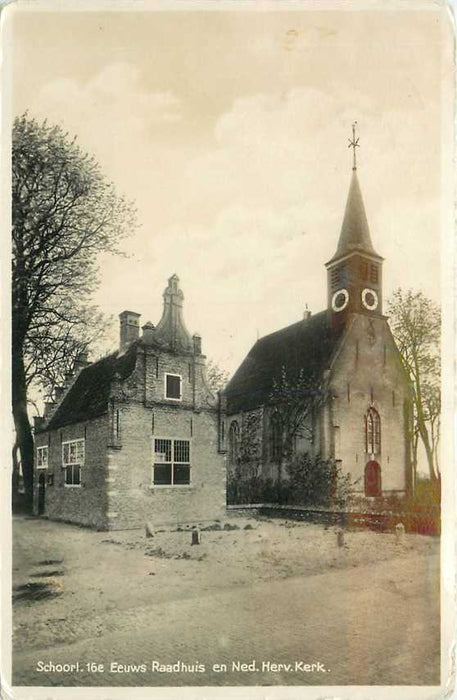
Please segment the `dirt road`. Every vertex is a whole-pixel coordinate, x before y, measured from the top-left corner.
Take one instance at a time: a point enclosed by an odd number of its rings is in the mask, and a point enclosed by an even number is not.
[[[311,525],[281,527],[281,523],[253,523],[251,531],[208,532],[200,548],[185,549],[188,533],[165,533],[146,546],[140,533],[96,533],[65,525],[23,519],[15,524],[17,539],[14,561],[16,587],[14,685],[97,685],[118,686],[203,685],[433,685],[439,683],[438,541],[413,536],[398,548],[392,536],[369,533],[348,533],[345,551],[335,549],[335,532]],[[34,580],[56,584],[39,590],[50,593],[36,599],[21,595],[37,570],[55,572]],[[304,540],[313,566],[302,563]],[[252,566],[246,569],[246,550]],[[233,553],[239,552],[244,570]]]

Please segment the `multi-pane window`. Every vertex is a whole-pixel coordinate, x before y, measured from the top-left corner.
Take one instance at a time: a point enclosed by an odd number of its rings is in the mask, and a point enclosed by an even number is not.
[[[154,438],[154,444],[153,485],[161,486],[190,485],[190,440],[163,438]]]
[[[65,471],[65,484],[69,486],[81,486],[81,469],[84,465],[85,459],[85,440],[83,439],[62,442],[62,466]]]
[[[379,454],[381,450],[381,432],[380,417],[378,413],[374,408],[370,408],[367,413],[365,421],[366,427],[366,452],[369,454]]]
[[[170,374],[165,374],[165,398],[179,400],[182,398],[182,391],[181,389],[182,379],[180,375]]]
[[[37,447],[36,454],[36,463],[37,469],[46,469],[48,466],[48,446]]]
[[[230,425],[229,434],[229,462],[233,465],[237,463],[240,455],[240,430],[239,425],[237,421],[233,421]]]

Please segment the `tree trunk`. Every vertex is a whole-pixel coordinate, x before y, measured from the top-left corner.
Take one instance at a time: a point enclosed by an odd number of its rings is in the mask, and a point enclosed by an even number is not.
[[[22,350],[16,350],[13,345],[12,362],[12,406],[16,435],[17,444],[20,451],[25,493],[25,506],[28,511],[32,513],[33,505],[33,473],[34,443],[30,424],[27,412],[27,389],[26,385],[24,364]]]
[[[414,487],[413,492],[415,491],[417,483],[417,472],[418,454],[419,434],[415,433],[412,440],[413,446],[413,483]]]
[[[428,432],[427,427],[423,418],[420,411],[418,411],[417,422],[418,429],[426,454],[429,470],[430,478],[433,482],[437,480],[437,474],[435,468],[433,451],[431,446]]]
[[[19,502],[19,465],[18,456],[19,448],[18,444],[16,440],[13,446],[12,451],[12,497],[13,513]]]
[[[417,428],[425,450],[429,469],[430,478],[433,482],[437,480],[437,474],[435,468],[433,450],[430,443],[430,439],[424,415],[421,385],[420,380],[420,373],[417,358],[415,358],[415,394],[416,414]]]

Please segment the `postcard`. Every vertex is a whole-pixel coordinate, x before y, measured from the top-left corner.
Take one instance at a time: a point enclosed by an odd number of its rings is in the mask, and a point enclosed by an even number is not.
[[[357,698],[445,698],[454,688],[455,593],[453,473],[454,317],[453,152],[454,26],[446,4],[425,0],[392,2],[222,1],[73,3],[19,1],[4,5],[2,13],[2,193],[5,206],[2,231],[2,433],[2,697],[9,698]]]

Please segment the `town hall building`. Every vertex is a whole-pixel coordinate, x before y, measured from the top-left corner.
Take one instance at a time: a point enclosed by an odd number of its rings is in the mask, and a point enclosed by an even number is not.
[[[146,525],[196,523],[221,517],[225,511],[226,497],[225,457],[220,438],[222,417],[219,397],[214,395],[206,380],[205,357],[202,353],[201,337],[197,334],[190,336],[183,319],[183,295],[177,275],[172,275],[165,290],[163,316],[156,327],[150,322],[143,325],[140,337],[139,314],[129,311],[120,314],[120,349],[90,365],[83,356],[78,359],[76,372],[55,404],[48,407],[48,416],[37,425],[35,435],[35,511],[53,519],[77,523],[101,529],[135,528]]]
[[[279,419],[273,391],[284,371],[288,377],[314,377],[316,391],[326,397],[307,419],[307,429],[294,440],[293,452],[335,461],[344,474],[349,474],[356,495],[369,499],[395,494],[401,497],[412,490],[412,476],[409,446],[412,415],[410,385],[386,317],[383,312],[382,283],[383,259],[373,246],[358,179],[355,157],[356,140],[353,136],[354,160],[351,182],[336,252],[326,264],[327,286],[327,309],[312,315],[308,310],[298,322],[258,339],[226,387],[225,394],[227,417],[228,467],[230,481],[243,480],[254,473],[264,480],[277,481],[288,476],[282,471],[281,434],[284,426]],[[243,442],[249,442],[250,457],[243,454]]]

